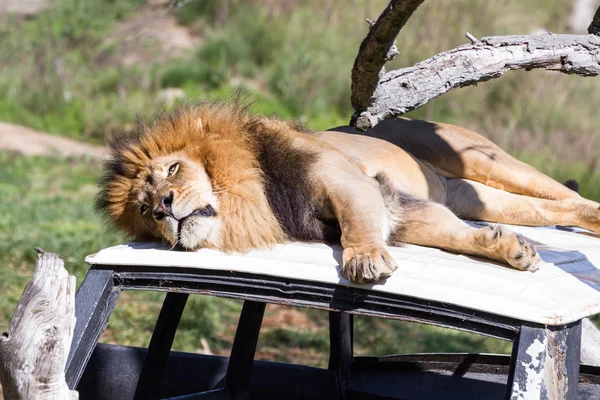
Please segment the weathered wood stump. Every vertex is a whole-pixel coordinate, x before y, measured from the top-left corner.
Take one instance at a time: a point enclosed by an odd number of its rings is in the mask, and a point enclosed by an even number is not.
[[[0,338],[0,379],[5,400],[22,399],[51,400],[49,399],[78,399],[78,392],[69,390],[66,383],[64,371],[75,325],[75,277],[68,274],[64,267],[64,263],[59,255],[36,248],[39,254],[34,274],[24,291],[11,321],[9,331],[2,334]]]

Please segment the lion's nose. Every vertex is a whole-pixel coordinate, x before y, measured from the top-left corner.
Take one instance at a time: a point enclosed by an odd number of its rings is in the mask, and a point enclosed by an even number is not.
[[[174,218],[172,211],[172,205],[174,193],[171,189],[168,194],[162,197],[158,206],[153,212],[155,219],[159,220],[163,218],[168,215]]]

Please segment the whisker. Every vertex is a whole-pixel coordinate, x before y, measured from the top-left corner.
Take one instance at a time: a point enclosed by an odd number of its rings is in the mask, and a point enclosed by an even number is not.
[[[221,170],[211,178],[210,180],[211,184],[212,182],[223,174],[223,171]]]
[[[241,184],[238,182],[228,187],[222,188],[213,189],[213,194],[216,194],[228,191],[233,188]]]
[[[231,193],[229,191],[231,188],[232,187],[228,188],[214,192],[212,193],[214,194],[218,194],[227,195],[238,199],[242,199],[242,197]]]
[[[179,235],[177,235],[176,238],[175,243],[172,245],[173,246],[166,251],[172,251],[178,244],[182,246],[180,247],[183,247],[183,245],[180,241]]]
[[[228,192],[223,192],[223,194],[233,197],[240,200],[242,199],[242,197]]]

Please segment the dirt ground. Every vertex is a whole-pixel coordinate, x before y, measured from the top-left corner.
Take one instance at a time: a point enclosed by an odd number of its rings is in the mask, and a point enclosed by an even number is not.
[[[30,17],[35,15],[42,10],[48,8],[51,4],[51,0],[0,0],[0,12],[5,12],[9,13],[18,14]]]
[[[105,61],[109,63],[129,65],[144,62],[153,57],[177,57],[194,50],[200,45],[201,39],[186,27],[179,25],[168,0],[149,0],[129,17],[118,23],[108,39],[116,44],[118,49],[113,59]],[[96,159],[103,158],[104,148],[67,138],[40,132],[30,128],[8,123],[0,122],[0,150],[7,150],[29,156],[37,155],[86,156]],[[40,11],[52,5],[52,0],[32,0],[28,1],[14,0],[0,0],[0,12],[7,12],[32,17]]]
[[[105,152],[104,148],[92,145],[67,138],[40,132],[30,128],[18,125],[8,123],[0,122],[0,149],[18,153],[29,156],[40,155],[57,155],[67,157],[76,156],[80,157],[85,156],[95,159],[101,159]]]
[[[117,51],[108,62],[114,64],[134,65],[158,58],[175,58],[197,49],[201,43],[201,38],[186,27],[179,25],[173,9],[169,0],[149,0],[131,15],[122,21],[118,23],[107,41],[117,43]]]

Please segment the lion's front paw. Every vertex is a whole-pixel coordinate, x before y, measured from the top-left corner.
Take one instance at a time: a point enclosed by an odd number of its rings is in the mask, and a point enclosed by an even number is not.
[[[504,260],[513,267],[520,270],[533,272],[539,268],[540,260],[539,256],[531,244],[526,242],[523,237],[499,226],[491,226],[482,229],[482,240],[485,247],[494,254],[494,258]]]
[[[343,252],[343,258],[342,275],[352,282],[361,283],[375,281],[387,276],[397,269],[396,263],[385,249],[376,247],[375,248],[359,249],[358,250],[353,247],[346,247]]]

